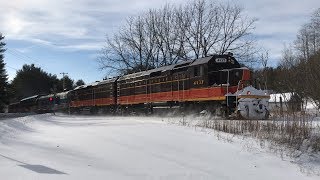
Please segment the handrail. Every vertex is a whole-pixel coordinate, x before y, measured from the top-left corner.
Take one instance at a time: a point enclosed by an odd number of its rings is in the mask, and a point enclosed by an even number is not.
[[[241,84],[243,85],[242,81],[244,80],[239,80],[236,93],[236,107],[238,104],[238,96],[237,92],[239,91],[239,88]]]

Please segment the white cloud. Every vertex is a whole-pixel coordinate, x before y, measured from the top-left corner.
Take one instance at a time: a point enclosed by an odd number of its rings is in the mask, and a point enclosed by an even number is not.
[[[89,43],[79,44],[67,45],[55,46],[58,48],[71,51],[84,50],[94,50],[96,51],[101,50],[104,44],[99,42],[95,43]]]
[[[172,3],[186,3],[182,0],[168,0],[165,2],[161,0],[123,0],[119,1],[109,0],[80,0],[76,1],[70,0],[40,0],[11,0],[1,4],[0,8],[0,12],[5,12],[0,18],[0,31],[5,35],[8,40],[21,40],[62,50],[99,50],[102,46],[106,33],[110,33],[115,32],[120,25],[130,15],[141,13],[149,8],[155,8],[160,7],[167,2]],[[283,47],[283,43],[294,39],[295,35],[302,24],[307,21],[312,11],[320,6],[320,0],[314,0],[303,1],[299,0],[261,0],[259,1],[245,0],[230,1],[243,6],[249,17],[255,17],[260,20],[256,23],[256,27],[254,34],[261,39],[261,44],[267,48],[271,48],[271,55],[279,56],[279,48]],[[227,1],[220,0],[222,3]]]
[[[246,12],[250,17],[255,17],[259,19],[256,23],[256,29],[254,30],[254,34],[258,39],[260,45],[265,49],[270,50],[270,57],[273,61],[281,59],[281,54],[284,44],[289,44],[293,42],[295,38],[297,33],[302,25],[308,22],[312,12],[319,8],[320,8],[320,0],[308,0],[304,1],[298,0],[261,0],[257,1],[247,0],[238,0],[234,2],[239,4],[243,4]],[[273,64],[277,64],[275,61]]]
[[[59,0],[55,1],[49,0],[44,0],[40,1],[34,0],[11,0],[0,5],[0,12],[6,12],[4,16],[0,16],[0,31],[5,35],[7,40],[22,40],[63,49],[68,49],[81,50],[87,48],[90,50],[95,50],[103,43],[106,33],[114,31],[116,26],[120,25],[129,14],[136,14],[151,7],[164,5],[164,1],[154,0],[148,0],[104,1],[97,0],[93,1],[77,0],[79,1],[65,0]],[[77,40],[86,40],[87,43],[82,42],[75,44]],[[59,48],[62,46],[67,48]]]

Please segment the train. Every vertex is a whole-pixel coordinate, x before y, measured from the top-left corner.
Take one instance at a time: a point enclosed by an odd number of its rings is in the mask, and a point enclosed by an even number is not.
[[[232,54],[224,54],[222,55],[213,55],[201,58],[185,61],[179,63],[116,77],[84,85],[79,86],[70,91],[46,95],[37,95],[22,99],[18,102],[9,105],[9,112],[34,112],[43,113],[55,111],[62,111],[70,113],[77,113],[85,110],[94,113],[101,112],[115,114],[127,114],[141,112],[147,114],[152,114],[159,109],[178,109],[182,112],[187,112],[200,113],[207,112],[227,117],[234,115],[239,118],[250,119],[263,119],[268,118],[269,114],[268,105],[269,94],[264,90],[257,89],[252,86],[251,71],[246,67],[242,67]]]

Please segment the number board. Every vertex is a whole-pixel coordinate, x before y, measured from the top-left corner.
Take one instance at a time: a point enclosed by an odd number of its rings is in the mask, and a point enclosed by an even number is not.
[[[217,63],[226,63],[227,61],[227,59],[225,58],[216,58],[215,61]]]

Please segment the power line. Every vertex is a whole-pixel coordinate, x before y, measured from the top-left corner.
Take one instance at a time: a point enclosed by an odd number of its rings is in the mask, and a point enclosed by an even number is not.
[[[17,55],[9,51],[8,52],[8,53],[14,56],[19,60],[24,62],[25,63],[27,61],[30,63],[34,63],[32,62],[31,62],[25,59],[20,56]]]
[[[10,54],[15,56],[19,58],[20,60],[30,62],[28,63],[37,64],[33,61],[32,61],[26,56],[22,54],[18,54],[17,52],[10,50],[12,49],[7,49],[7,52]]]
[[[19,54],[21,56],[25,57],[30,60],[35,61],[33,62],[39,63],[39,60],[33,57],[31,57],[17,50],[13,49],[8,49],[9,51],[14,52],[17,54]]]
[[[39,61],[34,58],[31,58],[31,57],[24,54],[16,50],[12,49],[7,49],[7,52],[12,55],[16,57],[19,60],[25,63],[29,63],[34,64],[40,67],[44,67],[46,66],[42,64],[42,66],[39,62]]]
[[[8,65],[4,65],[7,67],[15,70],[17,71],[19,70],[15,68]]]

